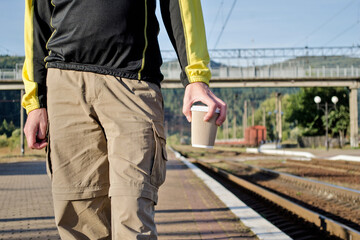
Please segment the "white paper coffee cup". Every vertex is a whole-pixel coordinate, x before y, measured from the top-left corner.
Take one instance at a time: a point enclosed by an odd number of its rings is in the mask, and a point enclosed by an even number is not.
[[[208,148],[213,148],[215,142],[217,130],[218,126],[215,124],[216,120],[220,112],[218,108],[215,113],[209,121],[203,121],[204,117],[208,111],[208,106],[196,106],[196,105],[191,108],[192,113],[191,132],[191,141],[193,147]]]

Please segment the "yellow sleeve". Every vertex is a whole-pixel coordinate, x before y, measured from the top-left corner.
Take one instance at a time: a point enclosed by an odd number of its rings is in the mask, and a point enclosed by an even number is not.
[[[177,53],[182,70],[181,79],[184,86],[190,83],[197,82],[202,82],[209,84],[211,73],[208,67],[210,60],[207,47],[205,28],[200,0],[161,0],[161,10],[164,23],[171,41]]]
[[[51,19],[51,15],[53,7],[50,0],[25,0],[24,36],[25,50],[25,60],[23,68],[22,76],[25,88],[25,93],[22,100],[22,105],[28,113],[33,110],[39,108],[46,107],[46,78],[47,72],[44,60],[48,53],[46,47],[46,43],[52,32],[52,28],[50,23]]]

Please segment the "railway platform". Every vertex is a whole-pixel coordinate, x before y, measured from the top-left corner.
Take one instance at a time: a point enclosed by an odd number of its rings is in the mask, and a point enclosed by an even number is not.
[[[256,233],[233,213],[234,209],[244,214],[245,207],[229,207],[205,185],[204,181],[195,175],[191,169],[175,157],[174,153],[169,151],[167,178],[159,193],[159,200],[156,210],[156,220],[158,228],[159,239],[165,240],[178,239],[257,239],[261,235],[260,239],[286,239],[273,234],[267,227],[259,225],[258,230],[263,231],[260,235]],[[46,174],[45,163],[42,159],[32,161],[5,163],[0,164],[0,239],[59,239],[55,225],[52,204],[50,182]],[[254,221],[259,224],[256,216],[244,216],[249,222]]]
[[[159,235],[159,239],[167,240],[168,239],[258,239],[251,231],[251,230],[242,223],[238,219],[220,199],[208,188],[204,184],[187,166],[180,161],[175,159],[174,154],[168,150],[169,160],[167,166],[167,178],[165,183],[161,188],[159,194],[159,201],[156,212],[156,219]]]
[[[270,144],[265,144],[258,148],[247,148],[245,152],[252,153],[260,153],[274,155],[290,156],[297,157],[302,157],[305,159],[310,159],[312,158],[330,160],[336,160],[351,161],[360,162],[360,149],[347,149],[331,148],[327,150],[326,149],[298,148],[276,148],[276,144],[268,143]]]

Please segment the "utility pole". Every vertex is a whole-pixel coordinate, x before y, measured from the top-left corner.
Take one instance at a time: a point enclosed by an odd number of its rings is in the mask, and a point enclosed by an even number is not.
[[[244,103],[244,107],[243,118],[243,138],[245,138],[245,134],[247,126],[247,102],[245,99]]]
[[[262,124],[265,128],[266,126],[266,112],[265,114],[266,111],[264,106],[263,109],[262,123],[264,124]]]
[[[282,141],[282,102],[281,93],[278,93],[278,110],[279,108],[278,117],[279,118],[278,125],[279,141],[280,144]]]
[[[350,116],[350,143],[351,147],[358,147],[359,145],[358,125],[358,103],[357,99],[358,93],[358,89],[356,88],[350,88],[349,104]]]
[[[252,120],[252,126],[255,126],[255,116],[254,105],[252,101],[251,106]]]
[[[282,108],[281,93],[276,93],[276,102],[275,106],[276,110],[275,109],[276,115],[276,128],[275,126],[276,132],[276,142],[279,143],[282,141]]]
[[[233,139],[236,139],[236,116],[234,111],[233,118]]]
[[[326,146],[326,150],[328,151],[329,149],[329,145],[328,130],[328,104],[329,103],[325,102],[325,111],[326,127],[326,144],[325,142]]]
[[[236,122],[237,118],[235,108],[233,108],[233,139],[236,139],[236,135],[237,129],[236,130],[237,125]],[[235,107],[237,102],[238,96],[237,92],[235,95],[235,102],[234,100],[235,105]]]
[[[275,105],[275,139],[276,145],[279,141],[279,93],[275,93],[276,98]]]
[[[21,93],[20,106],[20,137],[21,144],[20,142],[21,151],[21,155],[23,155],[25,154],[24,141],[24,110],[21,105],[21,103],[24,93],[24,89],[21,89]]]
[[[226,118],[225,123],[225,132],[224,136],[225,134],[225,139],[228,140],[229,138],[229,123],[228,118]]]

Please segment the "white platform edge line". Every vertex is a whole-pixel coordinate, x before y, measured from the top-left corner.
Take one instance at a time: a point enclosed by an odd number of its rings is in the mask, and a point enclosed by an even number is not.
[[[317,157],[313,154],[309,152],[293,151],[280,150],[266,149],[262,149],[264,150],[257,148],[246,148],[246,152],[249,153],[258,153],[271,154],[278,155],[295,156],[304,157],[309,159],[310,160],[311,158],[315,158]],[[323,159],[332,160],[340,160],[349,161],[360,162],[360,156],[344,155],[336,155],[336,156],[325,158]]]
[[[245,204],[232,193],[225,188],[219,183],[213,179],[177,152],[175,150],[171,149],[175,154],[176,157],[180,160],[196,174],[208,187],[241,221],[245,226],[249,227],[254,234],[256,234],[259,239],[268,240],[291,240],[291,238],[271,223],[265,219],[252,209]]]
[[[247,148],[246,151],[248,153],[257,153],[272,154],[279,155],[296,156],[300,156],[310,158],[316,158],[314,157],[316,156],[309,152],[293,151],[280,150],[270,149]]]
[[[346,155],[339,155],[329,158],[329,160],[340,160],[349,161],[360,162],[360,157],[356,156]]]

